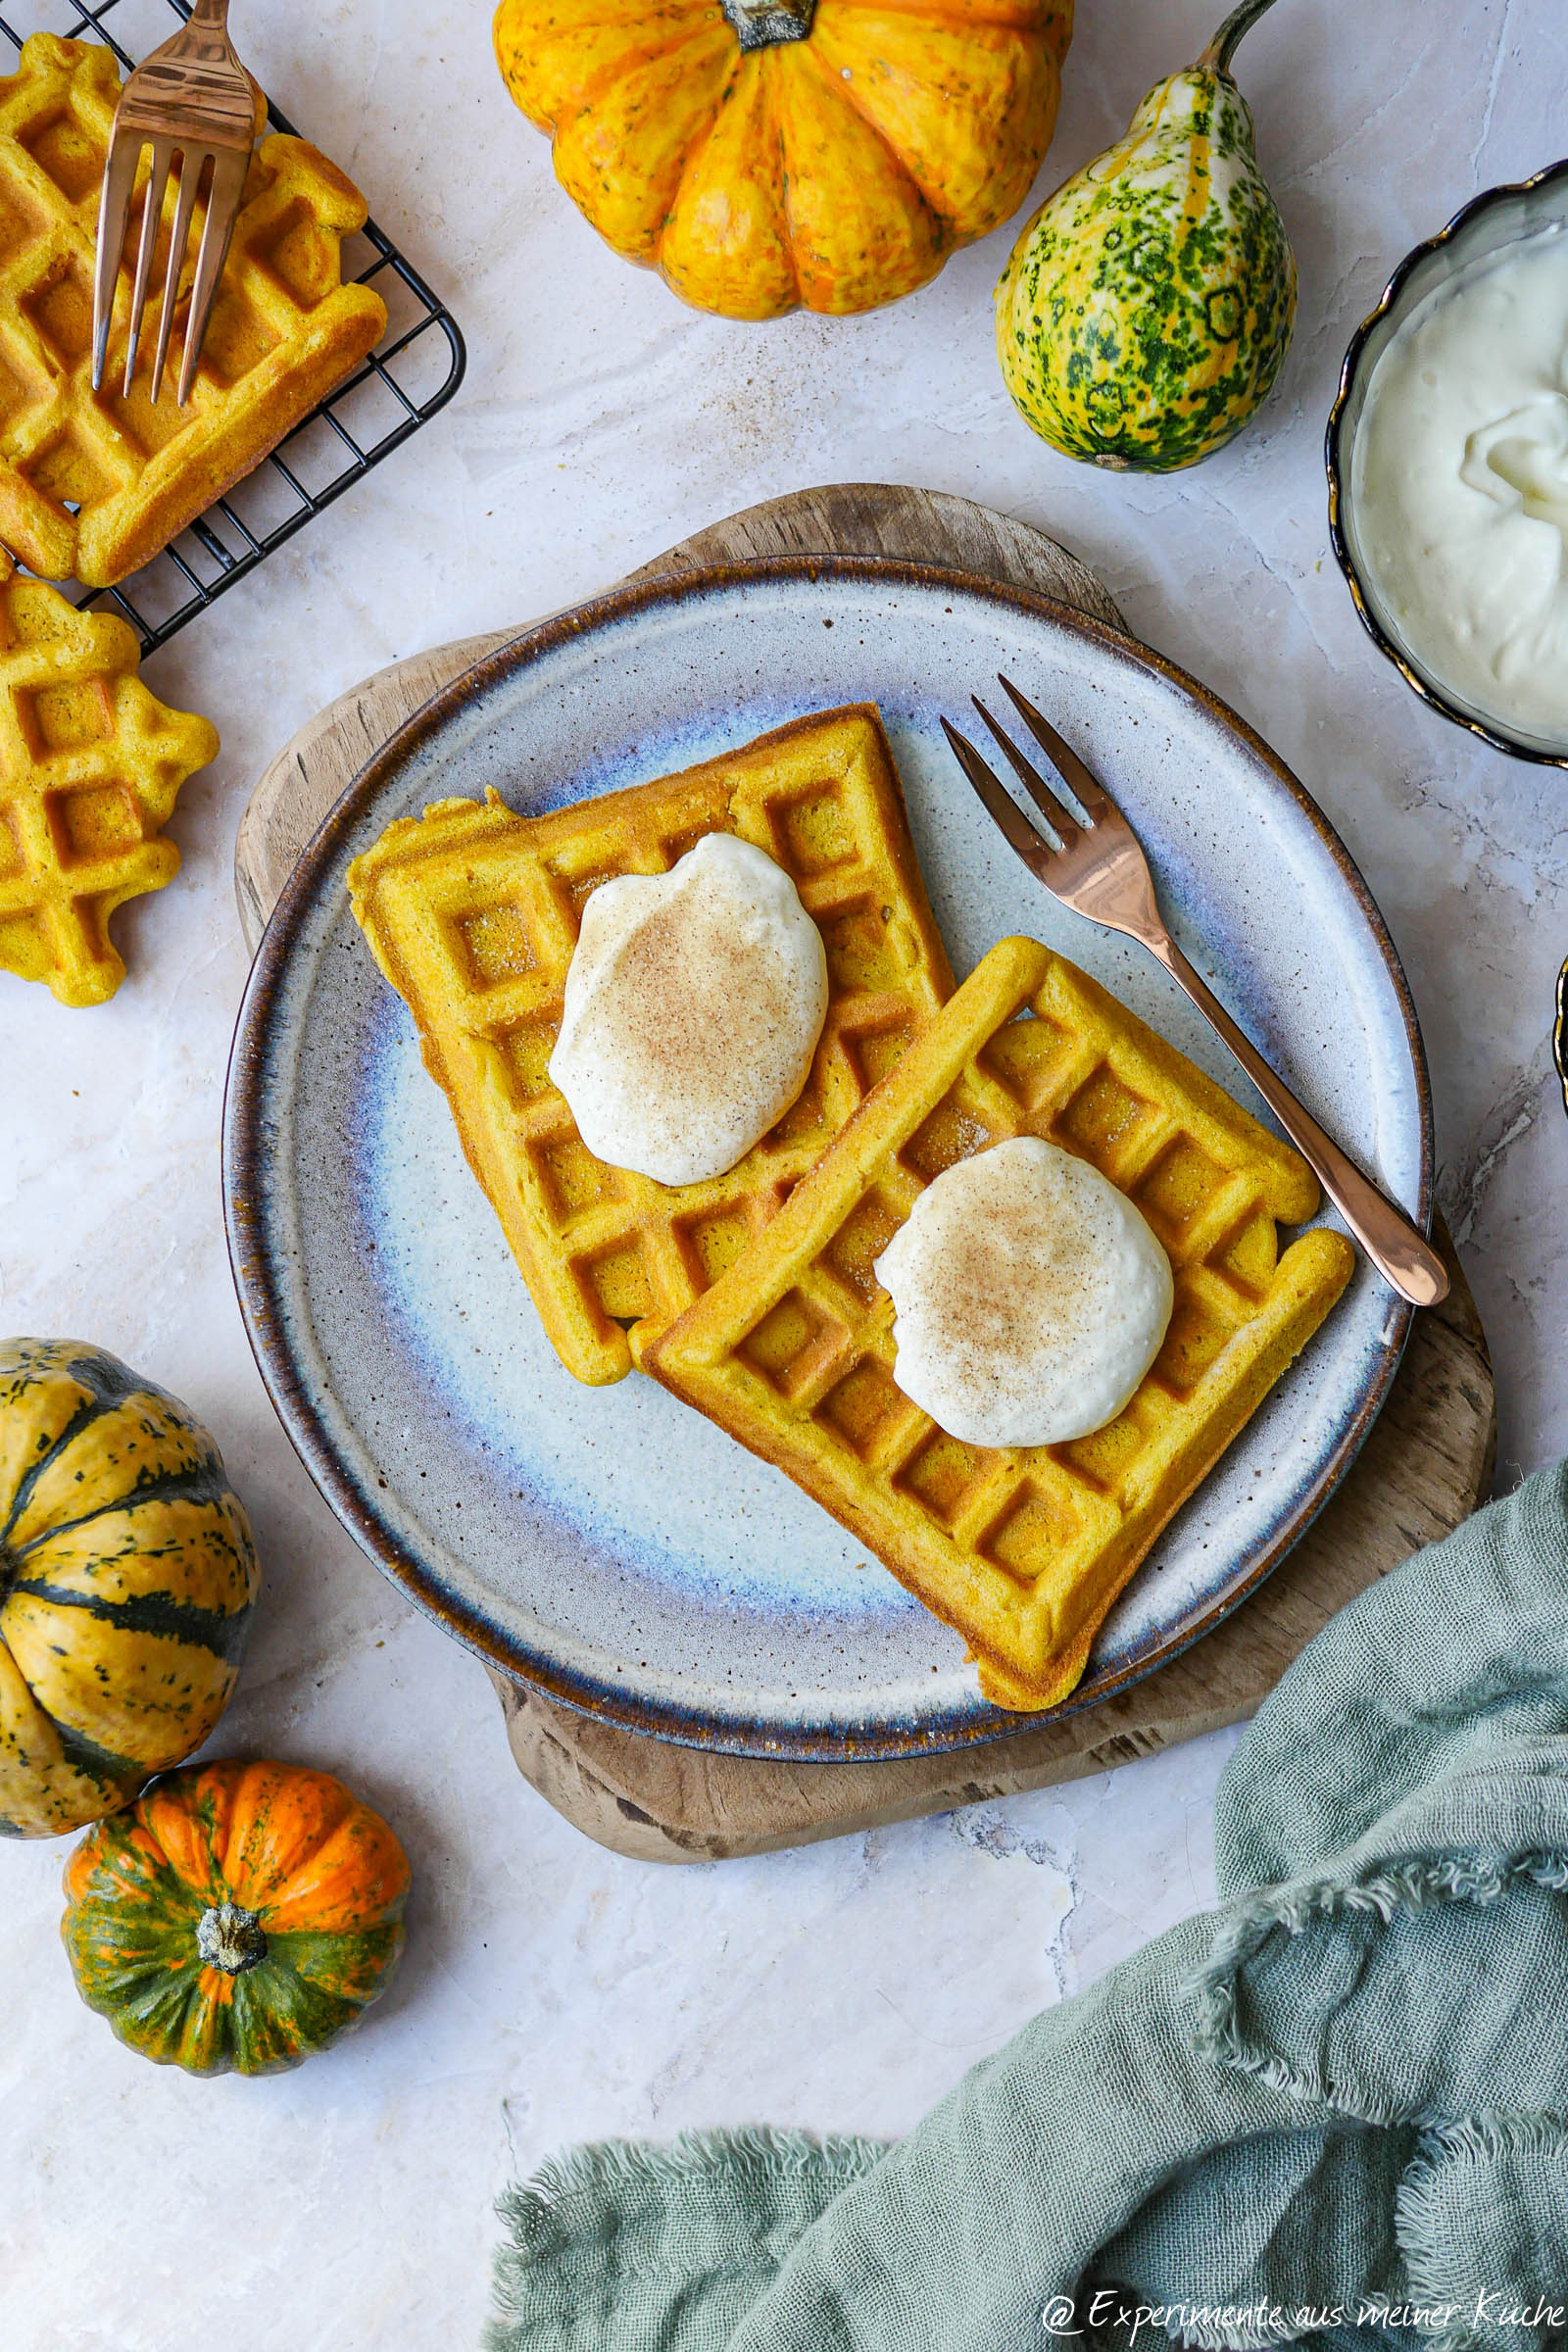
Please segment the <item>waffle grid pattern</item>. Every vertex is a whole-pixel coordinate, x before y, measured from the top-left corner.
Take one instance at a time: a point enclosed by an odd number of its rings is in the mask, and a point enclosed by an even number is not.
[[[154,405],[145,367],[126,398],[120,390],[130,300],[129,271],[121,270],[104,389],[90,387],[93,261],[98,192],[121,81],[110,51],[41,33],[27,40],[18,73],[0,85],[0,537],[36,572],[100,588],[144,565],[219,493],[251,468],[372,346],[386,325],[386,307],[371,289],[340,283],[339,244],[366,217],[353,184],[305,142],[273,135],[254,157],[191,397],[183,410],[169,396]],[[160,285],[175,206],[172,186],[166,194],[153,282]],[[185,256],[180,302],[186,303],[205,212],[200,206]]]
[[[126,624],[113,614],[78,612],[45,583],[13,575],[0,586],[0,968],[45,984],[66,1004],[84,1005],[107,1000],[124,975],[124,963],[108,939],[108,917],[125,899],[163,887],[180,866],[177,848],[159,836],[186,777],[217,755],[218,737],[209,722],[161,704],[136,675],[138,645]]]
[[[355,910],[384,972],[414,1010],[427,1065],[447,1092],[470,1161],[497,1211],[558,1352],[576,1377],[596,1384],[620,1378],[662,1328],[740,1256],[950,992],[951,977],[925,896],[892,760],[875,711],[863,707],[796,722],[705,766],[539,818],[520,818],[499,803],[450,802],[396,825],[352,870]],[[589,1152],[548,1072],[582,906],[597,884],[616,874],[662,872],[710,830],[728,830],[767,851],[791,876],[826,942],[831,1002],[809,1079],[797,1104],[729,1175],[674,1189],[607,1165]]]
[[[415,432],[452,397],[462,379],[466,353],[456,323],[396,247],[371,220],[354,239],[368,257],[356,269],[352,288],[369,288],[393,304],[393,329],[335,387],[327,388],[326,370],[309,398],[329,392],[307,417],[294,410],[286,438],[242,484],[243,493],[216,497],[144,570],[76,596],[84,607],[106,605],[133,626],[144,654],[161,645]],[[125,71],[190,13],[183,0],[169,0],[168,23],[159,26],[152,1],[42,0],[37,12],[51,31],[106,45]],[[86,231],[89,268],[87,314],[90,321],[90,251],[96,216],[96,182],[84,193],[81,157],[45,124],[30,159],[46,179],[51,166],[61,174],[54,182]],[[53,335],[71,344],[79,339],[79,256],[73,252],[59,286],[42,288]],[[0,64],[7,41],[20,60],[25,37],[0,14]],[[268,125],[292,138],[292,125],[272,107]],[[213,475],[206,496],[234,478],[233,466]],[[45,335],[31,353],[44,352],[51,369],[58,364]],[[45,454],[40,471],[47,482],[52,471]],[[0,222],[0,245],[13,233]]]
[[[811,1492],[972,1645],[987,1692],[1004,1705],[1033,1709],[1060,1701],[1083,1673],[1094,1632],[1149,1546],[1333,1304],[1354,1262],[1343,1235],[1313,1230],[1279,1258],[1276,1228],[1314,1213],[1318,1190],[1307,1166],[1091,980],[1035,943],[1015,939],[996,948],[748,1258],[654,1347],[647,1368]],[[1089,1160],[1136,1201],[1172,1259],[1176,1300],[1164,1347],[1125,1411],[1106,1428],[1068,1445],[1004,1451],[969,1447],[944,1433],[895,1387],[891,1305],[872,1265],[926,1184],[956,1159],[1015,1135],[1042,1136]]]

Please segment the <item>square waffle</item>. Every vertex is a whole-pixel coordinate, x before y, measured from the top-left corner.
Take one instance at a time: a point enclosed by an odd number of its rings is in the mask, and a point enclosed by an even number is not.
[[[1355,1253],[1340,1233],[1313,1229],[1279,1255],[1276,1227],[1313,1214],[1319,1190],[1307,1165],[1087,976],[1035,942],[1012,938],[996,947],[876,1091],[746,1255],[647,1351],[644,1368],[810,1493],[971,1646],[986,1693],[1003,1706],[1028,1711],[1059,1703],[1082,1676],[1095,1631],[1150,1546],[1328,1312],[1351,1273]],[[954,1161],[1016,1135],[1042,1136],[1087,1159],[1135,1200],[1172,1260],[1175,1307],[1161,1352],[1118,1419],[1070,1444],[1008,1450],[972,1448],[946,1435],[894,1385],[893,1307],[872,1267],[923,1188]]]
[[[597,1385],[621,1379],[652,1339],[742,1252],[952,990],[951,975],[925,894],[892,756],[874,708],[852,707],[797,720],[707,764],[537,818],[522,818],[498,801],[450,800],[395,824],[350,870],[354,910],[383,972],[414,1012],[427,1068],[446,1092],[471,1167],[493,1204],[557,1352],[576,1378]],[[583,902],[612,875],[665,872],[704,833],[725,830],[762,849],[787,871],[825,938],[830,1004],[807,1088],[787,1114],[728,1175],[673,1189],[605,1163],[588,1151],[548,1072]]]
[[[189,403],[178,409],[169,388],[154,407],[145,363],[127,399],[121,392],[131,286],[128,270],[120,271],[104,389],[90,390],[93,261],[100,183],[120,84],[114,54],[99,46],[38,32],[25,41],[16,74],[0,78],[0,538],[24,564],[46,577],[105,586],[140,568],[264,456],[369,351],[386,326],[385,305],[370,288],[340,282],[340,238],[363,225],[367,207],[352,183],[305,140],[269,137],[255,155]],[[155,326],[176,197],[168,189],[146,325]],[[188,244],[172,347],[177,352],[204,215],[199,207]],[[134,254],[149,165],[144,155],[126,250]]]
[[[0,555],[0,968],[47,984],[60,1002],[78,1007],[107,1000],[124,976],[124,964],[108,938],[108,917],[125,899],[163,887],[180,866],[178,849],[159,835],[185,778],[217,756],[218,734],[205,718],[168,709],[137,677],[139,647],[130,628],[114,614],[77,612],[52,586],[16,575]]]

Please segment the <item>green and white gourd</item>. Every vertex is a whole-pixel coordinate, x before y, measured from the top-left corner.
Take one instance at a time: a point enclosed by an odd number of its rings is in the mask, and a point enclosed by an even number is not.
[[[1006,388],[1030,427],[1063,454],[1114,467],[1165,472],[1193,465],[1219,449],[1240,431],[1272,389],[1288,348],[1296,311],[1297,271],[1283,220],[1257,166],[1252,119],[1229,72],[1236,45],[1273,0],[1247,0],[1232,13],[1196,65],[1156,84],[1137,110],[1126,136],[1069,179],[1040,208],[1020,236],[996,290],[998,352]]]

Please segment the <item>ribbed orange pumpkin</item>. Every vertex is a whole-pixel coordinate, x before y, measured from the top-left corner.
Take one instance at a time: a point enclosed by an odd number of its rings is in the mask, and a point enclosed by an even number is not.
[[[76,1846],[66,1867],[63,1936],[79,1992],[127,2045],[155,2061],[198,2074],[270,2074],[290,2068],[351,2029],[387,1986],[402,1951],[410,1868],[389,1825],[329,1773],[288,1763],[222,1761],[184,1769],[153,1783],[130,1813],[103,1821]]]
[[[1074,0],[502,0],[494,21],[497,61],[519,108],[552,137],[560,181],[617,253],[660,270],[677,295],[699,308],[741,319],[771,318],[801,306],[828,314],[859,313],[904,296],[933,278],[952,252],[989,233],[1020,208],[1052,137]]]

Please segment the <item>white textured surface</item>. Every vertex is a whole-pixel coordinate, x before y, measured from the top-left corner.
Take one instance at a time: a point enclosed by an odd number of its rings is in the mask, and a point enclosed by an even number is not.
[[[280,1435],[249,1363],[223,1257],[216,1169],[220,1090],[245,962],[228,881],[234,826],[260,765],[312,710],[391,657],[554,607],[600,586],[705,521],[762,497],[831,478],[901,478],[975,496],[1052,529],[1101,569],[1134,627],[1236,703],[1307,781],[1360,859],[1406,958],[1434,1062],[1445,1195],[1499,1362],[1505,1478],[1563,1446],[1568,1401],[1556,1342],[1568,1225],[1547,1028],[1568,866],[1561,774],[1513,765],[1420,710],[1362,635],[1327,548],[1319,443],[1343,346],[1397,258],[1473,192],[1557,156],[1568,27],[1554,0],[1345,11],[1338,0],[1292,0],[1248,40],[1240,70],[1302,267],[1301,321],[1281,387],[1257,427],[1205,467],[1164,482],[1113,479],[1055,459],[1015,420],[993,372],[988,297],[1006,235],[961,258],[922,296],[866,321],[740,327],[700,319],[606,252],[553,185],[545,149],[496,83],[479,10],[434,19],[401,1],[269,12],[240,5],[242,44],[289,113],[338,154],[463,320],[469,378],[445,416],[151,665],[154,686],[218,719],[223,757],[188,788],[174,829],[187,862],[175,885],[119,917],[132,977],[110,1007],[78,1013],[0,978],[7,1147],[0,1174],[0,1327],[97,1339],[191,1399],[214,1424],[256,1520],[270,1582],[241,1694],[218,1743],[331,1764],[386,1809],[409,1842],[417,1880],[404,1975],[360,2037],[278,2082],[198,2084],[136,2061],[77,2003],[55,1939],[62,1845],[0,1852],[0,2247],[8,2352],[183,2352],[215,2330],[237,2347],[448,2349],[477,2333],[495,2190],[565,2138],[746,2119],[897,2132],[1039,2003],[1081,1982],[1209,1893],[1208,1813],[1225,1738],[1056,1793],[777,1859],[676,1872],[611,1859],[567,1831],[514,1775],[481,1670],[408,1609],[328,1520]],[[1219,1],[1084,0],[1047,185],[1117,133],[1146,85],[1202,46]]]

